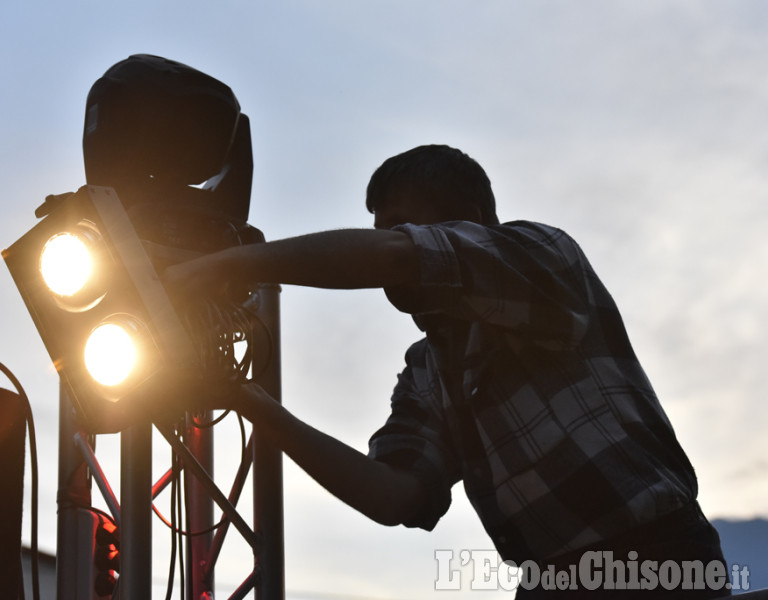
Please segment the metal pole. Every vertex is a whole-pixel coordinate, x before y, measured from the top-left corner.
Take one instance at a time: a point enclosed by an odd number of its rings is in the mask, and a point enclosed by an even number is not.
[[[150,423],[140,423],[121,432],[121,518],[120,543],[121,569],[119,583],[121,600],[146,600],[151,598],[152,552],[152,479],[151,474],[152,438],[152,427]]]
[[[187,600],[200,600],[204,593],[212,591],[214,586],[213,571],[206,568],[213,536],[213,531],[204,534],[187,536],[187,550],[189,561],[186,590]],[[205,531],[213,526],[213,499],[207,492],[198,478],[185,469],[184,475],[188,511],[187,516],[187,530],[192,533]],[[213,480],[214,460],[214,448],[213,429],[196,427],[192,415],[187,414],[185,440],[187,448]],[[207,413],[200,417],[203,423],[211,421],[212,413]]]
[[[78,429],[73,407],[63,385],[60,383],[59,398],[59,450],[57,508],[57,558],[56,562],[57,600],[90,600],[93,596],[93,528],[86,520],[80,518],[79,507],[91,505],[91,484],[86,465],[74,441]]]
[[[285,599],[283,512],[283,480],[281,452],[258,437],[254,430],[253,441],[254,529],[260,536],[262,543],[259,551],[255,556],[255,571],[258,575],[255,590],[256,600],[281,600]],[[273,285],[260,285],[255,293],[259,295],[258,316],[264,327],[266,338],[263,343],[255,345],[253,361],[254,369],[260,369],[253,374],[258,383],[277,400],[281,401],[280,358],[279,297],[280,287]],[[268,351],[268,359],[266,363],[257,355],[260,349]]]

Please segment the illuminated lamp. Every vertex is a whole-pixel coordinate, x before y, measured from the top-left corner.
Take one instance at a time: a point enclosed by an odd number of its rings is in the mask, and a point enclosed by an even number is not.
[[[63,297],[70,297],[75,295],[85,287],[92,275],[92,262],[91,253],[83,239],[74,233],[66,232],[54,235],[46,244],[41,253],[40,268],[43,279],[53,293]]]
[[[64,200],[33,228],[2,253],[6,263],[52,360],[66,386],[84,427],[94,433],[118,431],[148,415],[148,408],[160,406],[174,398],[198,394],[201,383],[200,359],[121,202],[111,187],[86,186]]]
[[[147,345],[147,341],[143,326],[128,315],[113,316],[108,320],[98,324],[91,332],[87,338],[83,352],[86,369],[92,378],[107,389],[115,389],[135,379],[145,370],[145,366],[152,357],[152,351]]]
[[[92,222],[82,220],[75,225],[53,234],[45,243],[40,254],[40,272],[44,282],[62,308],[66,310],[77,311],[90,309],[103,298],[106,291],[107,256],[100,233]]]

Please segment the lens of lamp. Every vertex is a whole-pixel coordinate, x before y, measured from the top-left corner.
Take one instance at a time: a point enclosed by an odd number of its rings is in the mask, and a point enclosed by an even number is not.
[[[116,323],[103,323],[94,329],[86,343],[84,352],[86,368],[93,379],[105,386],[115,386],[124,382],[134,370],[137,362],[137,342],[134,331],[127,327]]]
[[[40,266],[42,277],[48,287],[56,294],[63,296],[72,296],[84,288],[91,274],[92,266],[92,260],[86,243],[77,235],[69,233],[62,233],[54,236],[46,243],[41,255]]]

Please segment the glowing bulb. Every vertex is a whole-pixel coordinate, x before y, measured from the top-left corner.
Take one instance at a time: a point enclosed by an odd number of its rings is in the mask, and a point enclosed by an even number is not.
[[[80,237],[67,233],[62,233],[54,236],[46,244],[42,252],[40,266],[42,277],[48,287],[56,294],[63,296],[72,296],[84,287],[91,273],[91,258],[87,246]]]
[[[133,370],[136,360],[136,350],[133,338],[124,327],[113,323],[106,323],[97,327],[88,338],[85,348],[85,361],[86,367],[91,376],[99,383],[106,386],[115,386],[125,381]]]

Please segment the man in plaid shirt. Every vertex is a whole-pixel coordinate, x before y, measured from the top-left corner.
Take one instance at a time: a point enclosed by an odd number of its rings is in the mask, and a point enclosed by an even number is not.
[[[717,534],[698,508],[696,476],[634,353],[617,308],[577,244],[563,231],[541,224],[523,221],[499,224],[491,185],[483,169],[466,154],[446,146],[422,146],[389,159],[371,176],[366,204],[375,217],[375,230],[340,230],[232,249],[168,269],[167,282],[187,294],[206,289],[220,276],[330,288],[384,287],[391,304],[411,315],[426,337],[409,348],[393,394],[391,417],[372,437],[367,457],[302,422],[252,384],[226,403],[248,417],[260,431],[335,495],[380,523],[432,529],[451,504],[451,488],[459,479],[502,558],[519,564],[527,560],[568,570],[586,550],[612,551],[617,559],[664,560],[723,560]],[[694,597],[713,597],[726,590],[699,590]],[[519,590],[519,597],[534,597],[543,590]]]

